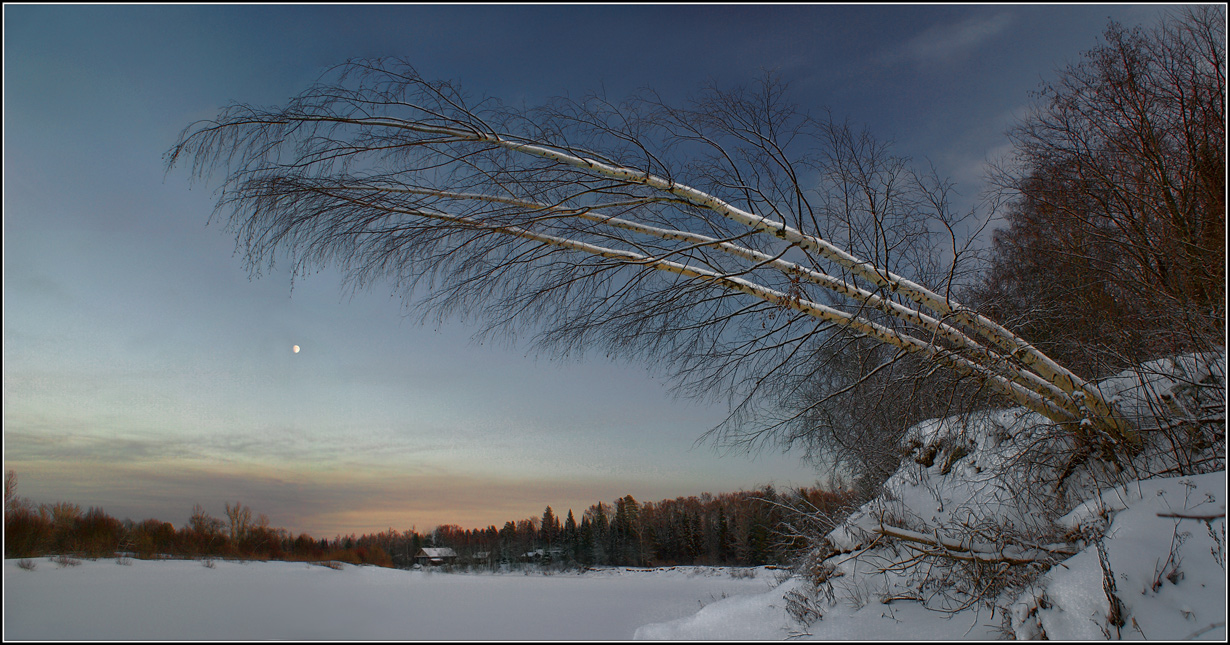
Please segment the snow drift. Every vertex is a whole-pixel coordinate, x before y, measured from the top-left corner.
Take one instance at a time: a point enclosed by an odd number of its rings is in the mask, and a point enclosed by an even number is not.
[[[1014,409],[926,421],[909,430],[902,444],[906,459],[876,498],[861,507],[821,541],[793,580],[758,598],[738,598],[708,606],[692,617],[639,628],[637,638],[755,638],[812,637],[818,639],[1106,639],[1226,638],[1226,592],[1225,353],[1158,360],[1099,383],[1099,389],[1145,432],[1146,447],[1132,459],[1110,460],[1035,413]]]

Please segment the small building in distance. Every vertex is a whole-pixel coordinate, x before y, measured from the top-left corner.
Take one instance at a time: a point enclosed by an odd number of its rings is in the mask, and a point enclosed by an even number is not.
[[[453,549],[448,547],[436,548],[425,548],[419,550],[415,557],[415,563],[422,565],[433,566],[456,563],[457,555]]]
[[[562,559],[565,551],[561,548],[553,547],[548,549],[541,548],[527,552],[520,557],[520,561],[533,563],[557,561]]]

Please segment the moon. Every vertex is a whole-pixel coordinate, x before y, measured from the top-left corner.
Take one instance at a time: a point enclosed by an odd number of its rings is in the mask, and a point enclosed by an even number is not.
[[[296,345],[295,344],[292,348],[292,352],[296,354],[300,352],[300,346]]]

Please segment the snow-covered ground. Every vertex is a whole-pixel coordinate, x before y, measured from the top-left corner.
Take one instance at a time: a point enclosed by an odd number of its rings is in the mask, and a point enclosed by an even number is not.
[[[1144,446],[1126,466],[1114,467],[1095,459],[1077,460],[1081,453],[1068,432],[1060,432],[1040,417],[1019,408],[923,422],[907,432],[903,445],[907,457],[877,498],[860,508],[821,541],[802,575],[761,596],[734,598],[707,606],[691,617],[639,628],[637,638],[781,638],[784,629],[796,637],[821,639],[949,640],[1010,638],[1029,639],[1226,640],[1226,588],[1225,353],[1155,361],[1099,383],[1103,393],[1144,429]],[[1183,465],[1204,474],[1173,475]]]
[[[911,600],[882,601],[888,594],[868,588],[868,582],[885,584],[881,575],[849,573],[834,605],[820,607],[823,616],[806,625],[794,620],[786,610],[789,592],[802,590],[806,583],[795,578],[764,594],[732,598],[708,605],[690,617],[642,627],[635,632],[638,639],[779,639],[786,635],[821,640],[990,640],[1006,638],[1005,627],[1016,627],[1017,635],[1038,639],[1044,633],[1052,640],[1103,640],[1108,603],[1096,548],[1088,548],[1052,568],[1012,605],[1006,626],[1003,615],[978,606],[955,613],[934,612]],[[1212,522],[1212,532],[1203,521],[1158,517],[1158,513],[1224,513],[1227,480],[1224,471],[1211,474],[1148,481],[1103,492],[1104,507],[1114,516],[1103,544],[1116,579],[1116,595],[1124,604],[1125,625],[1111,636],[1127,640],[1226,639],[1225,518]],[[1064,518],[1074,524],[1097,515],[1090,503]]]
[[[603,569],[582,574],[451,574],[344,565],[340,570],[300,563],[214,561],[212,569],[198,561],[84,560],[77,566],[60,567],[49,558],[37,558],[34,570],[22,570],[17,560],[4,560],[4,640],[231,640],[268,639],[319,640],[624,640],[632,638],[637,626],[684,617],[724,597],[762,594],[778,584],[781,570],[743,569],[681,567],[653,570]]]
[[[5,639],[128,640],[300,639],[321,640],[556,640],[653,639],[982,640],[1004,638],[1175,640],[1226,640],[1225,353],[1159,361],[1100,383],[1104,393],[1148,429],[1144,446],[1126,466],[1111,467],[1101,460],[1083,458],[1071,435],[1018,408],[919,423],[905,437],[906,458],[878,497],[857,510],[821,541],[800,575],[782,581],[784,571],[757,569],[753,578],[719,568],[607,569],[583,573],[474,575],[345,566],[341,571],[309,564],[172,561],[88,561],[64,568],[44,557],[32,571],[5,560],[4,633]],[[1204,474],[1164,476],[1181,467]]]

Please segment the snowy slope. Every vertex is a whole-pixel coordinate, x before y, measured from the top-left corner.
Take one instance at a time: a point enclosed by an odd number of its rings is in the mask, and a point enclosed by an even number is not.
[[[1103,492],[1106,510],[1113,518],[1103,544],[1116,580],[1117,595],[1124,604],[1125,626],[1116,631],[1105,620],[1109,607],[1096,547],[1088,548],[1054,566],[1025,590],[1016,592],[1006,611],[977,606],[953,614],[926,609],[922,602],[906,600],[883,601],[889,594],[884,575],[852,567],[847,575],[858,582],[838,587],[836,603],[819,607],[823,615],[809,624],[800,623],[789,613],[790,593],[804,591],[806,583],[798,577],[765,594],[733,598],[707,606],[691,617],[642,627],[635,632],[638,639],[777,639],[807,635],[818,640],[990,640],[1009,636],[1061,640],[1121,638],[1128,640],[1189,639],[1226,640],[1225,519],[1213,520],[1211,533],[1204,521],[1157,517],[1178,510],[1225,513],[1226,471],[1204,475],[1152,480]],[[1091,503],[1064,519],[1073,524],[1100,516]]]
[[[1224,428],[1225,354],[1156,361],[1101,383],[1099,387],[1144,428],[1165,427],[1169,432],[1153,432],[1139,457],[1121,469],[1072,457],[1080,452],[1040,416],[1018,409],[924,422],[910,430],[903,441],[907,458],[877,498],[859,509],[825,539],[797,578],[757,598],[742,597],[710,605],[691,617],[642,627],[636,634],[641,639],[773,638],[946,640],[1010,638],[1125,639],[1226,639],[1226,488]],[[1204,433],[1171,423],[1183,414],[1196,419],[1198,404],[1221,412],[1204,418]],[[1198,475],[1168,476],[1180,463]],[[1170,442],[1176,438],[1190,442],[1181,452]]]

